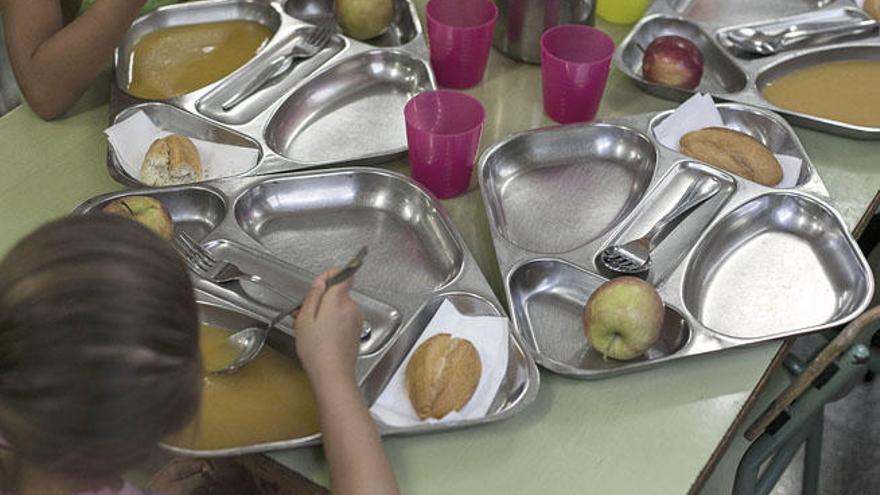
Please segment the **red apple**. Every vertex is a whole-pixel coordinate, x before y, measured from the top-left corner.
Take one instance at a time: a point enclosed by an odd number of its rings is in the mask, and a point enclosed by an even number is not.
[[[702,76],[704,63],[703,55],[698,46],[689,40],[680,36],[662,36],[653,40],[644,52],[642,66],[643,76],[649,81],[664,85],[686,89],[695,89],[699,84]]]

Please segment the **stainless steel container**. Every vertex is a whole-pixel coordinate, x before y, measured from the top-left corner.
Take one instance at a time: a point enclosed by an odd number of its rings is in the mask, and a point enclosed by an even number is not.
[[[594,25],[596,0],[495,0],[499,13],[494,35],[494,46],[505,55],[517,60],[540,64],[540,37],[546,29],[561,24],[575,23]]]

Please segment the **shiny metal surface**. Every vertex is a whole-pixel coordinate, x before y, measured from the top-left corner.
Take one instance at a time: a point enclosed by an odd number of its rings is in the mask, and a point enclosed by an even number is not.
[[[345,161],[348,157],[357,156],[362,160],[386,158],[406,151],[406,139],[403,109],[411,97],[431,88],[431,70],[427,62],[406,53],[387,50],[376,50],[361,54],[337,64],[303,86],[280,107],[267,126],[265,140],[272,151],[293,161],[311,166],[319,166]]]
[[[400,174],[375,169],[347,168],[324,171],[219,180],[197,185],[127,191],[99,196],[81,205],[75,212],[85,215],[120,197],[142,194],[154,196],[167,206],[177,228],[199,240],[217,259],[228,259],[292,296],[286,301],[257,284],[243,283],[237,287],[220,286],[196,277],[197,299],[248,316],[250,323],[229,330],[238,330],[271,320],[280,309],[305,295],[315,275],[338,262],[340,246],[369,246],[370,255],[355,279],[353,297],[360,304],[373,333],[361,345],[357,368],[358,380],[371,402],[376,398],[445,297],[467,314],[503,314],[502,308],[460,236],[436,201],[420,186]],[[443,430],[500,420],[520,411],[537,396],[539,373],[518,336],[511,330],[509,343],[510,363],[506,378],[488,416],[479,420],[402,429],[382,427],[382,434],[407,434]],[[186,455],[223,456],[283,449],[318,443],[320,436],[218,451],[175,451]],[[292,334],[289,318],[273,334]]]
[[[619,46],[614,57],[615,65],[644,91],[670,100],[683,100],[698,91],[711,94],[720,99],[753,105],[775,111],[797,125],[857,139],[880,139],[880,128],[855,125],[791,111],[777,106],[764,99],[760,90],[774,79],[793,70],[830,61],[880,59],[880,36],[873,30],[860,36],[828,42],[821,46],[803,47],[764,57],[742,56],[725,48],[719,37],[734,29],[771,22],[779,24],[782,18],[812,13],[830,16],[842,11],[844,15],[863,16],[849,0],[836,0],[829,2],[819,2],[812,0],[747,0],[743,2],[732,2],[720,0],[656,0],[642,19]],[[641,65],[642,51],[655,37],[664,35],[679,35],[690,39],[698,45],[703,52],[705,61],[703,78],[699,86],[693,90],[685,90],[652,83],[643,78]]]
[[[719,32],[717,38],[722,45],[738,54],[766,56],[805,46],[819,46],[848,38],[859,37],[876,33],[878,26],[878,22],[860,9],[846,8],[819,15],[812,13],[733,28]]]
[[[203,119],[206,128],[217,128],[249,138],[261,151],[260,163],[245,175],[257,175],[341,164],[367,164],[381,162],[402,154],[406,149],[402,108],[410,96],[436,87],[425,39],[413,4],[408,0],[395,0],[395,17],[391,28],[383,36],[363,42],[338,34],[315,56],[295,64],[289,72],[227,111],[222,107],[283,54],[308,37],[315,28],[312,24],[327,20],[332,13],[332,2],[325,0],[203,0],[164,7],[135,21],[115,56],[116,92],[125,92],[130,79],[130,53],[138,41],[148,33],[167,27],[235,19],[255,20],[272,29],[275,34],[257,56],[224,79],[190,93],[153,104],[166,104]],[[112,100],[111,120],[118,123],[122,111],[143,101],[126,94]],[[127,186],[143,186],[137,178],[127,176],[111,157],[108,166],[113,177]]]
[[[791,330],[806,330],[838,325],[862,309],[865,294],[872,294],[870,278],[866,276],[859,249],[848,235],[846,226],[827,205],[797,193],[769,193],[761,195],[738,207],[714,225],[696,248],[685,272],[683,290],[685,307],[704,325],[713,331],[733,338],[756,339],[789,335]]]
[[[655,223],[647,233],[641,237],[623,244],[615,244],[602,250],[598,258],[600,271],[609,271],[611,275],[628,275],[640,277],[646,277],[653,264],[651,254],[682,221],[699,206],[714,197],[721,189],[719,181],[712,177],[697,181],[693,181],[679,201],[672,210]]]
[[[314,57],[327,47],[335,36],[335,32],[329,24],[322,24],[310,30],[304,38],[300,38],[289,51],[284,52],[263,68],[258,76],[252,79],[221,105],[221,109],[226,113],[261,89],[278,83],[280,79],[287,75],[297,62]]]
[[[235,333],[227,338],[233,345],[239,349],[239,354],[231,364],[221,369],[211,369],[211,373],[234,373],[254,360],[262,350],[271,331],[284,320],[299,312],[303,305],[302,300],[294,305],[285,307],[268,323],[262,326],[250,327]],[[326,281],[325,290],[348,280],[359,270],[368,251],[366,247],[362,247],[354,257],[340,270]],[[361,338],[365,340],[371,336],[371,330],[369,325],[365,320]]]
[[[657,154],[650,140],[644,134],[629,128],[605,124],[592,126],[570,126],[524,133],[506,140],[503,147],[495,146],[495,152],[484,155],[481,176],[484,194],[487,198],[487,211],[499,235],[521,249],[538,253],[564,253],[594,240],[619,223],[638,204],[655,172]],[[585,208],[586,201],[600,196],[603,200]]]
[[[580,24],[593,25],[595,21],[596,0],[494,0],[499,12],[494,33],[493,44],[500,52],[513,59],[536,64],[540,64],[540,37],[546,29],[561,24]]]
[[[805,161],[797,187],[785,191],[769,188],[697,162],[654,141],[652,128],[672,112],[639,115],[592,124],[581,124],[530,131],[509,137],[486,151],[479,160],[479,179],[498,260],[516,329],[540,364],[554,372],[585,379],[602,378],[641,369],[677,359],[836,326],[856,316],[869,304],[874,289],[870,268],[837,213],[826,203],[827,191],[791,127],[780,117],[765,110],[734,103],[718,105],[726,122],[764,142],[772,151],[800,157]],[[581,316],[587,298],[606,278],[600,275],[598,255],[607,247],[641,237],[676,206],[692,185],[716,180],[721,188],[712,198],[699,206],[651,253],[653,265],[648,277],[667,305],[667,322],[660,342],[641,359],[629,362],[607,361],[588,349]],[[607,154],[597,153],[592,143],[605,141],[620,157],[609,174]],[[540,174],[541,180],[528,182],[512,204],[508,192],[534,174]],[[510,234],[514,225],[537,225],[521,231],[540,233],[530,238]],[[627,167],[632,171],[610,183],[603,182]],[[557,211],[578,213],[554,217]]]

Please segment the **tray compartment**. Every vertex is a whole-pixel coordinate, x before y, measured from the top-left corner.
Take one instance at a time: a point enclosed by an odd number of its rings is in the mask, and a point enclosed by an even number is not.
[[[129,87],[131,71],[131,54],[134,48],[143,37],[153,32],[172,27],[236,20],[254,21],[260,23],[276,34],[281,26],[281,16],[270,4],[252,1],[234,0],[220,0],[209,2],[197,2],[166,7],[144,16],[135,21],[115,53],[116,79],[117,86],[127,93]],[[180,99],[183,95],[171,99]]]
[[[383,292],[418,294],[438,289],[454,278],[462,267],[463,251],[448,225],[427,194],[412,183],[387,174],[362,171],[358,173],[345,172],[267,180],[245,191],[235,205],[235,217],[243,230],[275,256],[284,261],[317,273],[338,262],[339,253],[349,250],[353,254],[362,244],[369,247],[370,255],[358,275],[358,286]]]
[[[268,124],[265,139],[271,149],[289,160],[310,166],[316,166],[351,160],[366,161],[404,152],[406,148],[405,124],[402,116],[404,106],[412,96],[434,87],[431,71],[426,62],[404,52],[385,50],[374,50],[350,58],[335,65],[302,86],[281,106]]]
[[[266,288],[265,285],[243,281],[236,285],[229,284],[219,285],[209,284],[202,289],[236,305],[270,319],[283,310],[305,297],[316,274],[283,262],[235,242],[224,240],[214,240],[205,245],[217,258],[235,263],[244,271],[258,276],[272,287],[283,292],[283,295]],[[352,291],[352,298],[360,307],[366,323],[370,329],[370,337],[360,342],[360,355],[371,355],[387,344],[400,326],[402,317],[399,311],[358,291]],[[280,331],[292,335],[293,322],[291,318],[287,318],[279,324]]]
[[[408,323],[382,358],[362,382],[361,387],[370,405],[379,397],[397,369],[411,350],[443,302],[449,300],[461,314],[469,316],[504,316],[500,309],[486,299],[471,293],[457,292],[437,295],[427,300]],[[537,386],[537,374],[531,376],[534,369],[527,354],[513,336],[509,333],[508,344],[508,365],[506,375],[488,412],[486,418],[506,416],[522,406],[529,395],[534,393]],[[397,428],[380,425],[383,434],[404,433],[411,433],[431,430],[431,425],[427,423],[413,430]],[[480,423],[486,420],[473,420],[462,423]]]
[[[164,449],[177,454],[189,457],[209,458],[224,457],[247,453],[264,452],[319,443],[321,436],[320,432],[306,437],[286,439],[280,441],[247,445],[226,449],[205,450],[185,448],[165,444],[161,445]],[[250,316],[228,308],[200,301],[198,305],[199,309],[200,323],[206,324],[229,331],[231,334],[250,327],[263,325],[264,323]],[[266,344],[299,365],[299,360],[296,353],[293,339],[288,334],[275,330],[269,333]]]
[[[243,124],[254,119],[313,73],[324,65],[345,48],[346,43],[341,36],[333,36],[326,47],[313,57],[295,63],[285,76],[276,82],[259,90],[233,108],[227,111],[222,108],[223,104],[235,95],[239,88],[261,73],[263,67],[292,50],[296,44],[307,38],[315,28],[302,28],[294,31],[271,49],[264,51],[248,64],[222,81],[198,102],[196,107],[199,112],[218,121],[230,124]]]
[[[132,106],[120,112],[114,119],[114,124],[122,122],[139,111],[143,112],[161,130],[180,134],[188,137],[205,141],[253,149],[262,154],[262,148],[256,141],[242,134],[220,126],[207,120],[168,104],[159,102],[149,102]],[[112,170],[124,176],[126,181],[129,185],[144,186],[139,177],[133,177],[126,173],[119,158],[115,152],[111,150],[111,158],[114,166]],[[242,170],[241,174],[246,174],[258,166],[259,156],[252,169]],[[205,167],[211,167],[206,162]]]
[[[419,33],[418,21],[414,17],[407,0],[394,0],[395,15],[391,25],[387,32],[377,37],[363,42],[374,46],[385,47],[392,47],[404,45],[413,40]],[[306,22],[317,24],[326,19],[333,18],[333,0],[288,0],[284,7],[285,12],[293,17]]]
[[[514,245],[533,252],[550,253],[566,252],[594,240],[619,223],[640,201],[652,178],[656,167],[657,153],[653,145],[642,133],[626,127],[604,124],[595,124],[537,131],[518,135],[491,149],[482,158],[480,172],[491,220],[498,233]]]
[[[699,162],[687,161],[676,164],[647,195],[635,213],[628,219],[625,227],[612,235],[597,252],[600,253],[607,247],[617,244],[621,244],[644,236],[684,196],[691,185],[713,179],[718,181],[721,187],[717,194],[690,213],[661,244],[651,252],[652,265],[647,280],[656,286],[663,281],[677,267],[718,213],[730,199],[737,189],[735,179],[729,175]],[[601,267],[598,256],[594,261],[596,267]]]
[[[880,61],[880,45],[850,45],[842,47],[836,47],[813,50],[803,54],[786,58],[767,67],[758,73],[756,80],[756,86],[759,93],[759,98],[767,105],[785,114],[789,120],[798,125],[860,138],[870,137],[875,139],[880,137],[880,128],[863,126],[834,120],[789,109],[777,107],[764,98],[763,91],[767,86],[779,79],[791,73],[814,66],[834,62],[855,60]]]
[[[226,203],[222,196],[210,189],[197,186],[182,186],[170,188],[120,193],[103,197],[101,201],[88,203],[76,210],[80,213],[100,212],[104,206],[117,199],[136,195],[153,197],[161,202],[169,212],[176,230],[185,232],[197,240],[205,237],[217,227],[226,215]]]
[[[663,16],[655,16],[638,25],[635,32],[631,33],[622,49],[620,59],[626,71],[647,91],[662,97],[677,100],[684,100],[696,91],[720,95],[735,93],[744,89],[748,81],[746,74],[732,60],[699,26],[686,20]],[[642,74],[642,65],[643,51],[655,38],[668,35],[677,35],[689,39],[699,47],[704,56],[704,72],[699,86],[693,90],[686,90],[653,83],[646,80]]]
[[[676,11],[686,17],[702,21],[712,22],[721,20],[730,25],[789,16],[813,11],[826,4],[834,2],[836,0],[785,0],[779,1],[757,0],[739,0],[735,1],[715,0],[664,0]]]
[[[855,316],[865,308],[873,295],[873,286],[869,268],[863,256],[851,242],[843,222],[828,206],[810,197],[794,193],[770,193],[759,196],[738,208],[714,225],[697,247],[686,270],[682,289],[685,306],[700,322],[714,332],[740,339],[763,339],[805,332],[831,326]]]
[[[675,310],[668,305],[660,340],[640,358],[627,362],[604,358],[601,354],[590,347],[584,333],[582,316],[585,305],[590,296],[606,279],[588,272],[561,260],[539,259],[530,261],[512,271],[507,281],[512,314],[519,332],[536,352],[535,356],[541,365],[555,372],[581,378],[595,378],[612,373],[632,370],[644,367],[673,355],[688,343],[691,333],[687,321]]]
[[[779,117],[767,111],[753,107],[732,103],[724,103],[716,105],[726,125],[735,130],[751,136],[760,141],[772,151],[777,154],[781,154],[799,158],[804,162],[796,185],[801,186],[807,183],[812,179],[813,171],[805,151],[791,128]],[[655,128],[673,112],[669,111],[659,115],[650,123],[650,133],[656,138]]]

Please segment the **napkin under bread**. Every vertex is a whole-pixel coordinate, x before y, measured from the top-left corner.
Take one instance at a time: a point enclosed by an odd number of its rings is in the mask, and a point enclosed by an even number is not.
[[[156,139],[163,138],[173,133],[160,128],[141,110],[131,116],[105,130],[109,142],[117,158],[125,171],[132,177],[140,179],[140,173],[144,158],[150,146]],[[208,180],[239,175],[253,168],[257,163],[259,152],[255,149],[211,142],[197,139],[191,138],[199,153],[203,168],[204,180]]]
[[[685,102],[653,129],[655,136],[660,143],[673,150],[680,151],[679,143],[684,134],[710,127],[724,127],[736,130],[726,125],[711,96],[703,94],[696,94]],[[792,188],[796,186],[801,173],[801,169],[803,164],[800,158],[787,155],[774,154],[783,169],[783,179],[775,188]]]
[[[474,317],[462,315],[449,300],[443,302],[438,310],[370,410],[375,419],[388,426],[405,427],[428,423],[444,423],[485,417],[505,376],[508,363],[508,333],[509,319],[501,317]],[[430,419],[421,422],[412,406],[406,389],[405,370],[410,358],[419,345],[434,335],[447,332],[454,337],[464,338],[470,341],[479,352],[482,366],[482,376],[474,394],[468,403],[459,411],[452,412],[440,420]]]

